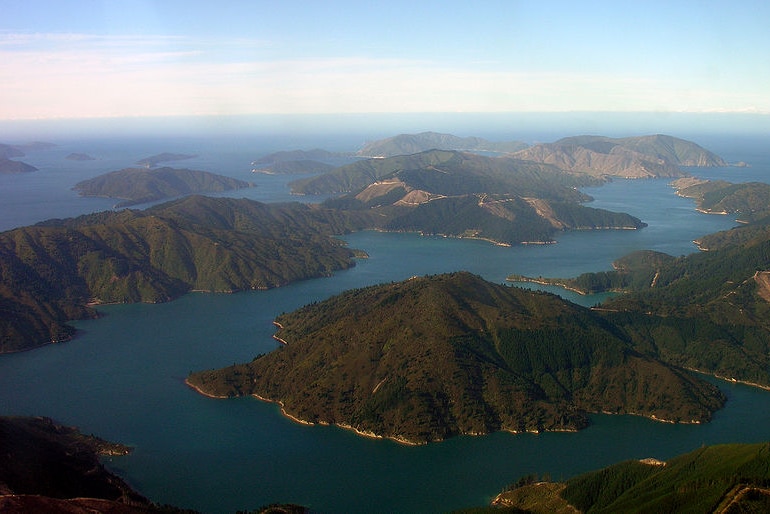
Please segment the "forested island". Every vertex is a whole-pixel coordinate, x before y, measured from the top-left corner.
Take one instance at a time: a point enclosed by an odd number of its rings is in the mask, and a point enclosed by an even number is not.
[[[204,171],[165,167],[152,169],[144,168],[128,168],[111,172],[77,183],[73,188],[83,196],[104,197],[120,199],[116,207],[124,207],[167,199],[184,195],[227,191],[253,187],[251,183],[225,176]]]

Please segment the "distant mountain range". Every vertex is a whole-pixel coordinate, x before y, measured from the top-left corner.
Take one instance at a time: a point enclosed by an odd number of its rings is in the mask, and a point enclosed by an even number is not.
[[[585,412],[631,413],[680,422],[706,422],[725,400],[717,388],[652,357],[633,352],[620,332],[597,314],[550,294],[492,284],[468,273],[453,273],[354,290],[276,318],[277,336],[286,346],[246,364],[192,374],[187,382],[203,393],[219,397],[251,395],[280,403],[286,415],[311,423],[336,424],[362,433],[412,443],[423,443],[461,434],[482,434],[498,430],[514,431],[577,430],[588,424]]]
[[[218,192],[253,187],[251,183],[225,176],[204,171],[163,167],[154,169],[144,168],[128,168],[108,173],[78,183],[72,188],[84,196],[104,197],[120,199],[116,207],[124,207],[166,199],[184,195],[212,192]]]
[[[508,142],[493,142],[477,137],[460,137],[449,134],[430,132],[425,132],[417,134],[403,134],[367,143],[356,154],[362,157],[372,157],[379,158],[418,153],[433,149],[454,150],[473,152],[502,153],[511,153],[528,147],[526,143],[516,141]]]

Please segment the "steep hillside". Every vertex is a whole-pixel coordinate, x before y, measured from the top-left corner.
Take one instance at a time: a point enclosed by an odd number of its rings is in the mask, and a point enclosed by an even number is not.
[[[552,295],[492,284],[470,274],[461,272],[354,290],[277,318],[277,338],[287,345],[249,363],[190,375],[187,382],[203,393],[220,397],[252,394],[281,404],[286,414],[306,422],[335,424],[364,433],[414,443],[440,440],[458,434],[480,434],[498,430],[522,431],[575,430],[587,425],[586,412],[631,413],[680,422],[705,422],[724,400],[715,387],[632,351],[616,329],[592,312]]]
[[[353,265],[351,252],[329,236],[358,227],[344,214],[299,204],[269,205],[251,201],[193,196],[141,211],[106,212],[64,220],[56,220],[0,233],[0,351],[20,350],[48,342],[66,340],[74,333],[66,321],[95,315],[86,305],[92,303],[167,301],[191,290],[232,291],[269,288],[306,278],[322,276]]]
[[[609,300],[601,306],[605,317],[625,331],[637,350],[678,366],[696,369],[720,376],[770,388],[770,295],[767,278],[770,271],[770,225],[755,224],[704,237],[710,251],[677,258],[654,252],[637,253],[619,260],[614,271],[584,274],[574,279],[536,280],[542,282],[562,284],[573,289],[589,292],[612,290],[626,293]]]

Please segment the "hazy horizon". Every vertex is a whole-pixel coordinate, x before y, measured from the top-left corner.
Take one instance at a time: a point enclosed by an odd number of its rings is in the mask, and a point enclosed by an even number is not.
[[[770,63],[768,59],[770,4],[759,0],[731,0],[625,3],[602,1],[579,2],[489,0],[475,3],[411,2],[396,0],[383,6],[345,0],[318,3],[223,0],[214,4],[197,0],[153,0],[60,2],[53,0],[6,0],[0,25],[0,75],[4,79],[0,120],[30,120],[103,118],[118,122],[124,118],[167,116],[312,115],[338,116],[375,114],[504,113],[703,113],[770,114]]]
[[[474,136],[497,140],[521,140],[531,144],[573,135],[590,134],[618,137],[663,133],[683,138],[726,135],[745,136],[760,136],[770,132],[770,115],[726,113],[552,112],[545,113],[383,113],[247,115],[233,116],[176,116],[33,120],[0,120],[0,143],[17,144],[43,139],[66,140],[81,138],[138,137],[148,136],[204,138],[208,137],[286,135],[306,136],[324,134],[331,136],[359,136],[364,140],[377,139],[403,133],[440,132],[463,136]]]

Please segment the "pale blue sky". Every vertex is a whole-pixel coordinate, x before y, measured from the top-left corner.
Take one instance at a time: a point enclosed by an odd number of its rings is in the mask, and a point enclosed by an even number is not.
[[[447,2],[394,0],[378,2],[351,1],[111,0],[3,0],[0,35],[0,119],[142,116],[165,115],[315,113],[640,111],[647,112],[770,112],[770,1],[646,1],[642,2],[506,1]]]

